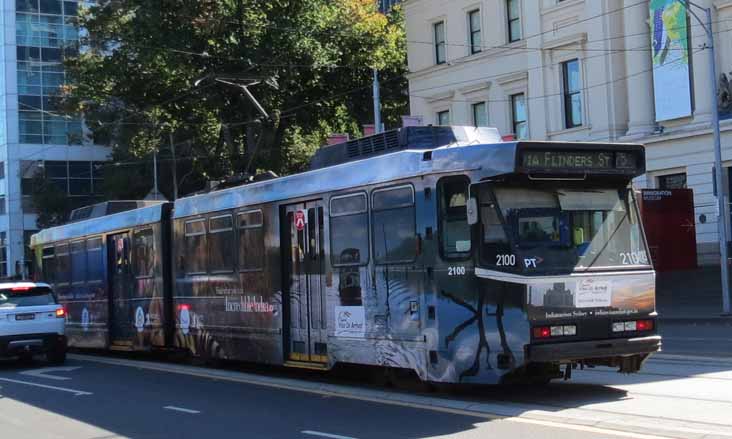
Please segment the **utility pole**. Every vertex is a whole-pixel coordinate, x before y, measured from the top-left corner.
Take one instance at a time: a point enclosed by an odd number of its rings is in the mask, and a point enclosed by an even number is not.
[[[156,200],[159,199],[158,183],[157,170],[157,150],[155,150],[153,159],[154,169],[154,196]]]
[[[176,152],[175,145],[172,131],[169,135],[170,144],[172,156],[172,166],[173,188],[173,202],[178,198],[178,190],[177,171]]]
[[[374,68],[373,71],[373,90],[374,112],[374,125],[375,133],[379,133],[382,132],[381,112],[380,107],[380,94],[378,74],[378,70]]]
[[[716,62],[714,36],[712,29],[712,13],[711,8],[704,8],[688,0],[679,0],[687,10],[699,23],[704,30],[707,36],[706,48],[709,52],[710,76],[712,99],[712,127],[714,142],[715,166],[715,180],[717,191],[718,231],[720,243],[720,256],[722,291],[722,303],[723,307],[722,314],[726,315],[731,313],[730,294],[727,237],[728,218],[726,214],[725,206],[728,202],[723,187],[720,127],[719,123],[718,94],[718,81],[716,69]],[[705,12],[706,22],[702,21],[690,7],[695,7]]]

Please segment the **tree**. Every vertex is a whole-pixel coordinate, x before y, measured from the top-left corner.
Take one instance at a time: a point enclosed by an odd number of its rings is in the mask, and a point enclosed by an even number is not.
[[[31,197],[33,203],[37,208],[37,226],[42,229],[62,224],[67,220],[69,214],[74,207],[70,203],[66,193],[48,179],[45,175],[44,171],[40,169],[33,175]]]
[[[159,0],[111,0],[82,11],[80,22],[86,33],[76,54],[72,53],[66,62],[72,85],[65,88],[65,111],[83,113],[96,142],[113,146],[113,160],[121,166],[106,168],[117,177],[109,178],[108,196],[140,197],[149,191],[151,183],[133,186],[124,182],[126,166],[148,168],[152,152],[158,150],[163,173],[176,166],[180,176],[187,176],[180,185],[180,194],[200,189],[206,180],[218,179],[246,171],[271,170],[281,174],[303,170],[309,157],[332,131],[359,135],[362,124],[373,122],[371,94],[372,68],[379,68],[382,82],[383,119],[387,125],[397,126],[400,115],[407,113],[405,36],[401,11],[385,16],[379,13],[374,0]],[[271,117],[262,118],[240,88],[222,83],[218,79],[240,84],[259,83],[249,88]],[[171,178],[160,178],[161,191],[169,196],[173,193]],[[176,144],[175,158],[170,149],[170,133]]]

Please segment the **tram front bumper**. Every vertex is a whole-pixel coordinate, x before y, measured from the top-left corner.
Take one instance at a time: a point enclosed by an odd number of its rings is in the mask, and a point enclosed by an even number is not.
[[[609,339],[577,342],[564,342],[535,345],[528,345],[527,350],[527,357],[529,362],[548,363],[555,363],[584,361],[590,363],[606,364],[610,365],[622,357],[639,356],[645,357],[661,349],[661,335],[633,338]]]

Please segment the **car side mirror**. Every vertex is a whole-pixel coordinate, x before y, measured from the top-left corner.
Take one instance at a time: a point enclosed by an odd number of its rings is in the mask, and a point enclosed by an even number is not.
[[[467,220],[469,225],[477,224],[479,220],[478,211],[477,199],[473,197],[468,199],[466,208],[467,210]]]

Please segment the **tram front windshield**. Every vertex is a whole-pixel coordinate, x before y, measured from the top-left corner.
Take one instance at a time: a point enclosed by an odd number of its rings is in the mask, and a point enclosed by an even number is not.
[[[616,270],[632,268],[649,268],[648,254],[638,219],[638,214],[632,191],[628,188],[606,188],[580,189],[560,187],[553,188],[549,187],[481,185],[478,193],[480,205],[481,230],[480,235],[481,241],[480,252],[481,266],[493,270],[513,272],[524,274],[559,274],[571,272],[597,270]]]

